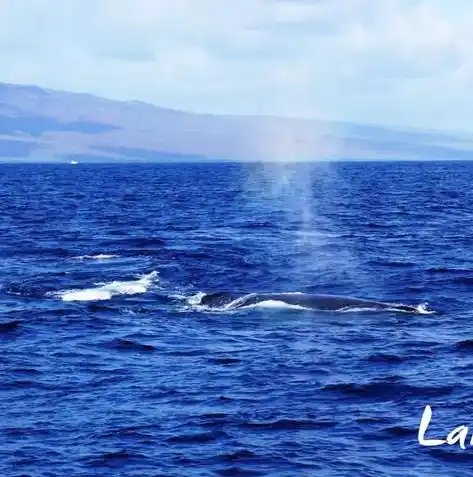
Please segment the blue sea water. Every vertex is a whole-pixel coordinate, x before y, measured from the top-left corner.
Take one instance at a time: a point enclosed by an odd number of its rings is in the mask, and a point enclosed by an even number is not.
[[[333,163],[329,164],[0,165],[0,349],[0,476],[32,477],[331,476],[443,476],[472,469],[473,447],[462,450],[459,446],[421,447],[416,439],[424,406],[432,405],[433,417],[427,437],[444,439],[455,426],[473,424],[473,163],[421,162],[377,163]],[[414,314],[375,311],[323,312],[293,308],[276,302],[240,309],[208,308],[198,305],[203,294],[216,291],[244,294],[256,292],[300,292],[345,295],[415,305],[425,303],[438,314]]]

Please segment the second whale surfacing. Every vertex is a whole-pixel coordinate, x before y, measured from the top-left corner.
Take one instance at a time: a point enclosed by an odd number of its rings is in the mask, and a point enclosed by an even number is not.
[[[261,305],[276,304],[302,309],[318,311],[346,312],[351,311],[373,311],[378,312],[383,311],[398,312],[416,314],[431,314],[437,312],[428,310],[425,303],[418,305],[409,305],[398,303],[390,303],[360,298],[330,295],[325,295],[302,293],[259,293],[241,294],[225,292],[216,292],[202,295],[198,304],[214,309],[232,310]]]

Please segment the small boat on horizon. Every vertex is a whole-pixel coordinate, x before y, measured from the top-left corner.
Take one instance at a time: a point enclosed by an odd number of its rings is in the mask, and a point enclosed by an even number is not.
[[[78,161],[72,160],[71,159],[70,164],[78,164]]]

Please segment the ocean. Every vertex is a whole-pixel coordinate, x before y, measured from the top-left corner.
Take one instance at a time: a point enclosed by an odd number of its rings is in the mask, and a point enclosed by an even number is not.
[[[457,425],[473,426],[473,162],[347,162],[304,164],[55,164],[0,165],[0,391],[0,475],[7,477],[165,477],[255,476],[440,477],[466,471],[473,464],[473,447],[458,444],[424,447],[418,441],[419,424],[426,405],[434,412],[425,438],[444,439]],[[412,306],[420,313],[352,307],[321,311],[272,299],[235,307],[252,294],[324,294],[362,298]],[[231,303],[204,305],[203,298],[213,293],[229,294]]]

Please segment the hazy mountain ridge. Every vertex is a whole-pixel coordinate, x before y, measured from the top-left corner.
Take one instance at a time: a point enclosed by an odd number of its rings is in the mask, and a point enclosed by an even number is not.
[[[473,137],[427,131],[404,130],[370,125],[306,119],[284,118],[264,116],[240,116],[200,114],[163,108],[136,101],[121,102],[89,95],[44,89],[34,86],[25,86],[0,83],[0,159],[15,161],[66,161],[74,158],[85,161],[144,161],[261,160],[309,160],[342,158],[371,159],[399,158],[406,159],[473,159]]]

